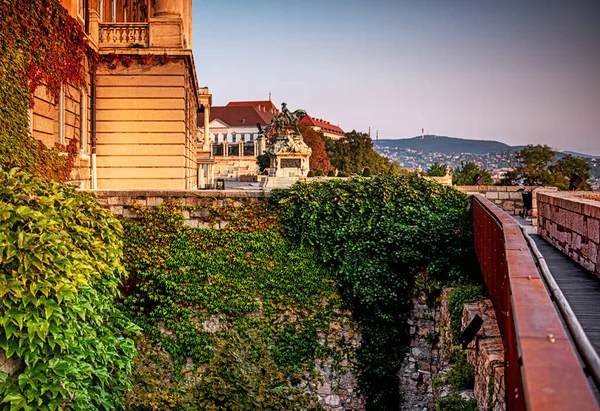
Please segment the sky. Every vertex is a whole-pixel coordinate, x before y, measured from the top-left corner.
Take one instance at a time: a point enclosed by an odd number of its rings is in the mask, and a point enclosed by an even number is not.
[[[513,145],[547,144],[555,148],[600,155],[600,0],[222,0],[204,1],[194,0],[193,4],[194,22],[193,51],[200,85],[209,87],[215,105],[226,105],[229,101],[266,100],[271,92],[274,104],[286,101],[290,109],[304,108],[311,115],[339,125],[346,131],[379,131],[379,138],[408,138],[424,133],[474,139],[497,140]]]

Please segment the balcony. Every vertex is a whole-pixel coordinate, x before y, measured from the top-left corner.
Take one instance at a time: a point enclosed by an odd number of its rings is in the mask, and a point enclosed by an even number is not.
[[[141,47],[145,48],[149,47],[149,23],[100,23],[99,28],[99,48],[122,48]]]

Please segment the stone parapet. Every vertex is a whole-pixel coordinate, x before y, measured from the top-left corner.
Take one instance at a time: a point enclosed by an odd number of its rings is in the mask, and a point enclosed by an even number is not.
[[[483,196],[497,205],[504,211],[513,216],[520,215],[523,211],[524,205],[521,192],[518,190],[523,190],[531,192],[556,192],[558,188],[554,187],[522,186],[455,186],[455,188],[471,196],[478,194]],[[531,214],[532,220],[532,224],[536,226],[537,220],[537,207],[535,194],[532,198],[532,210]]]
[[[539,219],[538,232],[541,236],[590,272],[600,277],[600,193],[588,192],[561,192],[559,193],[537,193],[537,199],[539,210]]]

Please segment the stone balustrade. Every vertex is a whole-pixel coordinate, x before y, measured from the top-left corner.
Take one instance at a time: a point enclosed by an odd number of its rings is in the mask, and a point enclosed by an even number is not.
[[[571,192],[547,193],[539,192],[537,196],[539,220],[538,233],[544,238],[596,276],[600,277],[600,193],[584,192]]]
[[[101,48],[110,47],[130,47],[136,45],[145,47],[149,47],[149,23],[100,23],[99,28],[99,45]]]

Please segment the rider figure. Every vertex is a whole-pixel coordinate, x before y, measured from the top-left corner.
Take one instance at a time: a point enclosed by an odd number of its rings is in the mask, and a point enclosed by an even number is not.
[[[282,110],[281,110],[285,125],[292,125],[295,123],[295,119],[293,114],[291,113],[287,107],[287,105],[284,101],[282,104]]]

